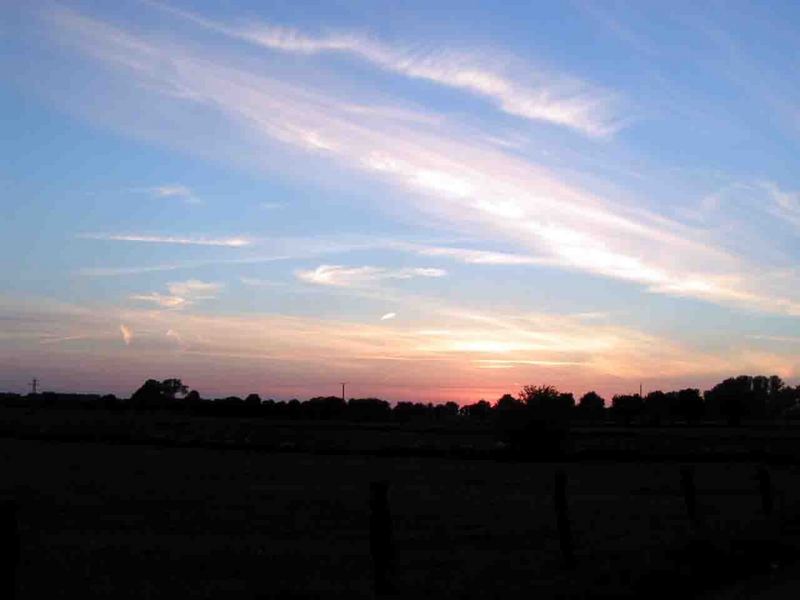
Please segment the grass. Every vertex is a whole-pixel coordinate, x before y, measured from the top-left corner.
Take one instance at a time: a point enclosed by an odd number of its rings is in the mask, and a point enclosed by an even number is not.
[[[700,585],[711,589],[747,576],[745,566],[792,559],[796,533],[793,518],[800,495],[800,471],[794,466],[773,468],[775,487],[783,493],[771,520],[761,515],[753,464],[702,464],[696,470],[700,524],[695,528],[687,520],[680,490],[679,465],[667,463],[573,463],[567,465],[283,453],[273,454],[231,450],[47,442],[0,439],[0,493],[18,499],[23,552],[19,573],[19,598],[149,598],[265,598],[372,597],[368,523],[368,481],[388,479],[395,541],[397,597],[609,597],[660,596]],[[578,566],[572,571],[562,566],[552,500],[553,472],[561,466],[567,470],[569,502]],[[782,538],[790,549],[772,558],[764,553]]]

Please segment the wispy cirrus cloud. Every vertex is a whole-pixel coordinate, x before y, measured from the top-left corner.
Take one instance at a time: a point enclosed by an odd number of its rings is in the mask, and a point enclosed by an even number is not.
[[[544,257],[486,250],[439,246],[427,246],[410,244],[399,246],[425,256],[440,256],[454,259],[469,264],[492,265],[533,265],[552,264],[552,260]]]
[[[230,247],[235,248],[249,246],[253,244],[252,240],[243,237],[221,238],[194,237],[182,236],[141,235],[134,234],[84,234],[78,237],[86,239],[109,241],[138,242],[143,243],[188,245],[209,246]]]
[[[130,299],[156,304],[162,308],[173,309],[184,308],[198,301],[214,299],[224,286],[222,284],[191,279],[186,281],[169,283],[167,287],[169,294],[163,294],[156,292],[132,295]]]
[[[151,293],[130,295],[131,299],[143,302],[147,302],[155,304],[162,308],[180,308],[186,306],[189,302],[186,298],[158,293],[159,292],[153,292]]]
[[[559,367],[580,365],[582,363],[575,361],[539,360],[517,360],[495,359],[479,359],[474,361],[480,368],[489,369],[510,369],[520,365],[533,366]]]
[[[446,275],[446,271],[438,268],[406,268],[392,269],[370,266],[350,267],[339,265],[321,265],[312,270],[298,270],[295,275],[302,281],[320,285],[348,287],[353,286],[362,286],[386,280],[408,279],[420,277],[442,277]]]
[[[181,184],[166,184],[157,186],[133,188],[133,191],[144,193],[157,198],[174,198],[182,200],[187,203],[196,204],[201,202],[189,187]]]
[[[170,339],[174,341],[179,347],[184,348],[184,341],[180,333],[171,328],[165,332],[165,336]]]
[[[240,282],[245,285],[251,287],[272,288],[285,287],[287,284],[281,281],[267,280],[261,278],[247,277],[240,277]]]
[[[783,189],[773,182],[765,181],[759,184],[768,194],[771,202],[767,209],[778,218],[786,221],[796,228],[800,228],[800,193],[796,192],[793,193]]]
[[[171,295],[190,297],[195,300],[204,299],[210,299],[215,297],[223,287],[221,283],[207,282],[193,279],[180,282],[175,282],[168,284],[168,289]]]
[[[749,339],[757,340],[771,343],[776,342],[788,344],[800,344],[800,336],[767,335],[765,334],[754,334],[746,336]]]
[[[489,61],[478,56],[445,50],[421,52],[417,49],[401,49],[354,36],[316,38],[305,36],[295,30],[276,27],[258,27],[240,32],[242,36],[266,47],[289,52],[346,52],[363,58],[385,69],[408,76],[463,90],[488,99],[505,112],[526,119],[545,122],[570,128],[591,136],[606,136],[618,131],[623,121],[614,111],[614,94],[575,79],[569,80],[564,77],[545,78],[525,76],[521,74],[509,75],[499,72],[488,65]],[[524,78],[539,80],[526,85],[518,82]]]
[[[775,284],[773,270],[750,257],[729,253],[702,231],[652,212],[586,191],[526,159],[478,141],[456,129],[440,127],[425,129],[375,115],[353,115],[339,100],[306,84],[290,83],[255,73],[247,66],[235,66],[180,45],[155,42],[69,11],[52,12],[52,20],[71,40],[93,56],[148,85],[142,87],[169,99],[211,108],[249,135],[286,144],[347,168],[356,169],[411,192],[406,198],[417,210],[450,226],[514,245],[553,266],[638,283],[649,291],[772,312],[800,314],[795,288]]]
[[[126,345],[130,345],[133,338],[133,330],[124,324],[120,324],[119,329],[122,336],[123,341]]]
[[[44,344],[58,344],[66,342],[70,342],[88,339],[91,337],[84,334],[75,334],[77,335],[62,336],[44,335],[39,343]]]
[[[521,118],[563,126],[590,136],[602,137],[613,134],[622,126],[617,97],[608,90],[562,74],[549,74],[540,66],[533,68],[510,56],[503,57],[491,52],[464,51],[424,44],[390,44],[364,34],[345,32],[333,32],[314,36],[295,28],[259,23],[224,24],[186,11],[160,5],[164,9],[192,22],[223,34],[241,39],[272,50],[306,55],[336,53],[357,57],[385,70],[411,78],[424,80],[463,91],[488,100],[504,112]]]
[[[277,237],[254,240],[247,238],[204,238],[196,237],[176,239],[191,241],[233,241],[236,248],[239,240],[246,241],[249,245],[258,246],[262,252],[240,256],[224,256],[147,265],[127,266],[89,267],[77,269],[76,274],[89,277],[111,277],[183,270],[190,270],[215,265],[252,265],[314,258],[324,256],[379,248],[386,249],[401,249],[394,240],[373,237],[368,235],[360,236],[329,236],[320,235],[311,237]],[[163,239],[173,239],[169,236],[157,236],[155,243]],[[142,237],[150,238],[155,236],[133,236],[137,242]],[[96,239],[108,239],[104,234]]]

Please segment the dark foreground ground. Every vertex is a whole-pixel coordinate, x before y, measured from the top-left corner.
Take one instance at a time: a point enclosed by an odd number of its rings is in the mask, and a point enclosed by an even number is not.
[[[753,462],[697,464],[698,525],[688,522],[680,484],[680,464],[667,461],[648,463],[572,462],[564,465],[436,458],[339,455],[36,440],[0,439],[0,495],[17,500],[23,553],[18,573],[18,598],[372,598],[372,578],[369,545],[368,483],[379,478],[391,482],[390,501],[394,529],[397,597],[410,598],[692,597],[707,594],[720,598],[784,585],[800,552],[800,468],[788,465],[770,467],[777,494],[774,515],[763,516]],[[565,468],[578,565],[570,571],[562,564],[553,503],[553,476],[556,468]]]
[[[163,411],[147,412],[71,409],[35,409],[0,406],[0,437],[55,440],[76,442],[101,441],[113,444],[159,444],[165,446],[246,449],[262,452],[299,452],[340,455],[414,456],[497,459],[508,453],[498,446],[496,432],[491,422],[481,423],[460,419],[430,420],[378,423],[316,420],[308,421],[235,417],[213,417]],[[800,464],[800,421],[788,422],[754,422],[742,427],[729,427],[716,423],[690,427],[683,425],[659,427],[574,423],[567,444],[567,460],[722,462],[760,461],[769,463]]]

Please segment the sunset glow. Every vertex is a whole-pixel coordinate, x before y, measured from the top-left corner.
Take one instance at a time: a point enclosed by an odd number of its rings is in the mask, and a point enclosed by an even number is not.
[[[181,2],[85,3],[19,3],[2,9],[14,24],[5,35],[3,105],[10,130],[4,138],[3,207],[0,313],[0,387],[19,392],[36,376],[47,390],[130,393],[146,379],[177,377],[206,396],[257,393],[279,399],[335,394],[344,380],[351,396],[435,402],[493,400],[526,384],[549,384],[578,394],[594,389],[606,395],[640,389],[701,387],[737,373],[776,373],[795,385],[800,375],[800,183],[795,156],[800,134],[798,85],[783,76],[800,47],[781,16],[756,6],[720,17],[710,8],[652,6],[649,20],[616,6],[574,4],[513,8],[499,16],[488,2],[431,22],[420,4],[387,9],[309,10],[309,6],[225,3],[225,8]],[[768,47],[741,33],[753,28],[770,32]],[[708,60],[690,61],[685,48],[698,46]]]

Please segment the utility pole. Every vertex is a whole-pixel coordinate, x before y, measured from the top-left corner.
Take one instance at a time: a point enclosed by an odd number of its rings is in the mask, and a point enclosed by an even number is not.
[[[341,383],[342,389],[342,401],[345,402],[346,402],[345,397],[345,387],[347,383],[348,382],[343,382]]]
[[[642,387],[642,383],[640,383],[639,390],[639,394],[640,398],[643,397],[642,394],[643,392]]]
[[[30,385],[31,385],[32,393],[33,394],[35,395],[37,393],[37,389],[38,381],[36,378],[33,378]]]

